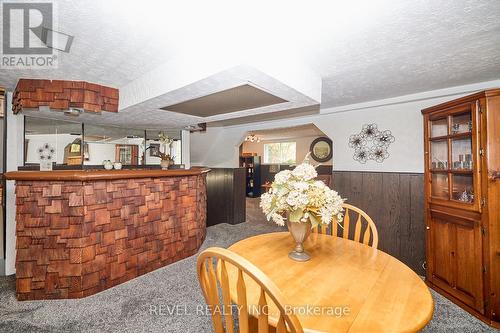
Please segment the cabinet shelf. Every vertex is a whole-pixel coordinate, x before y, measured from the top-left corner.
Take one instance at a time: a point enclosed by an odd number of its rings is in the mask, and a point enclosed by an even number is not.
[[[429,140],[432,141],[443,141],[449,139],[459,139],[468,138],[472,137],[472,132],[466,132],[464,133],[460,133],[447,135],[434,137],[430,137]]]
[[[458,174],[469,174],[471,175],[475,172],[474,171],[473,169],[430,169],[429,172],[434,173],[442,173],[447,174],[445,173]]]

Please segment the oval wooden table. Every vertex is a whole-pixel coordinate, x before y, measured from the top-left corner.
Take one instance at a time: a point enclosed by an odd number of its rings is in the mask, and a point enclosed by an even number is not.
[[[289,308],[296,312],[305,332],[416,332],[422,329],[432,318],[434,306],[430,291],[420,277],[400,261],[381,251],[350,240],[321,234],[313,233],[304,244],[305,250],[309,252],[312,258],[309,262],[295,262],[288,258],[288,254],[295,244],[287,231],[260,235],[245,239],[234,244],[228,249],[247,259],[264,272],[279,288],[287,300]],[[257,304],[260,288],[253,282],[246,279],[248,304]],[[278,318],[274,306],[270,305],[269,312],[269,321],[274,324]],[[228,264],[229,281],[236,281],[236,269]],[[236,295],[236,285],[230,284],[231,295]]]

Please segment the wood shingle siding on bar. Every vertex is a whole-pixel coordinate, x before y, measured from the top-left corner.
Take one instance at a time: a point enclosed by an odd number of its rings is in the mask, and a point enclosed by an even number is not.
[[[21,300],[77,298],[91,295],[171,263],[195,254],[206,236],[206,174],[200,173],[190,176],[87,181],[29,181],[17,180],[16,185],[16,233],[17,237],[16,280],[17,299]]]
[[[102,111],[113,112],[118,112],[119,96],[119,89],[81,81],[44,80],[40,79],[20,79],[13,94],[13,112],[16,114],[24,108],[31,109],[37,109],[41,106],[47,106],[55,110],[67,110],[70,108],[81,108],[88,112],[98,113]]]

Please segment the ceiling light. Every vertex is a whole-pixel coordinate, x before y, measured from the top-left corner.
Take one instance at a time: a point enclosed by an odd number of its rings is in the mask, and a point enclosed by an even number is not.
[[[246,142],[253,142],[251,143],[255,142],[259,143],[261,141],[260,137],[256,136],[258,135],[252,134],[245,137],[245,139]]]

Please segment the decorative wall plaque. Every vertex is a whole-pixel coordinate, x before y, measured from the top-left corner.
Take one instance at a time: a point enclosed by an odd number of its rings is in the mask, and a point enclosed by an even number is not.
[[[55,150],[50,144],[46,143],[41,147],[37,149],[38,155],[39,153],[40,169],[42,171],[52,171],[52,167],[53,159],[55,152]]]
[[[379,130],[376,124],[368,124],[364,125],[360,133],[351,135],[349,141],[349,146],[355,149],[355,152],[353,156],[354,160],[364,164],[369,160],[373,160],[379,163],[381,163],[389,157],[388,147],[395,141],[395,139],[390,130]]]

